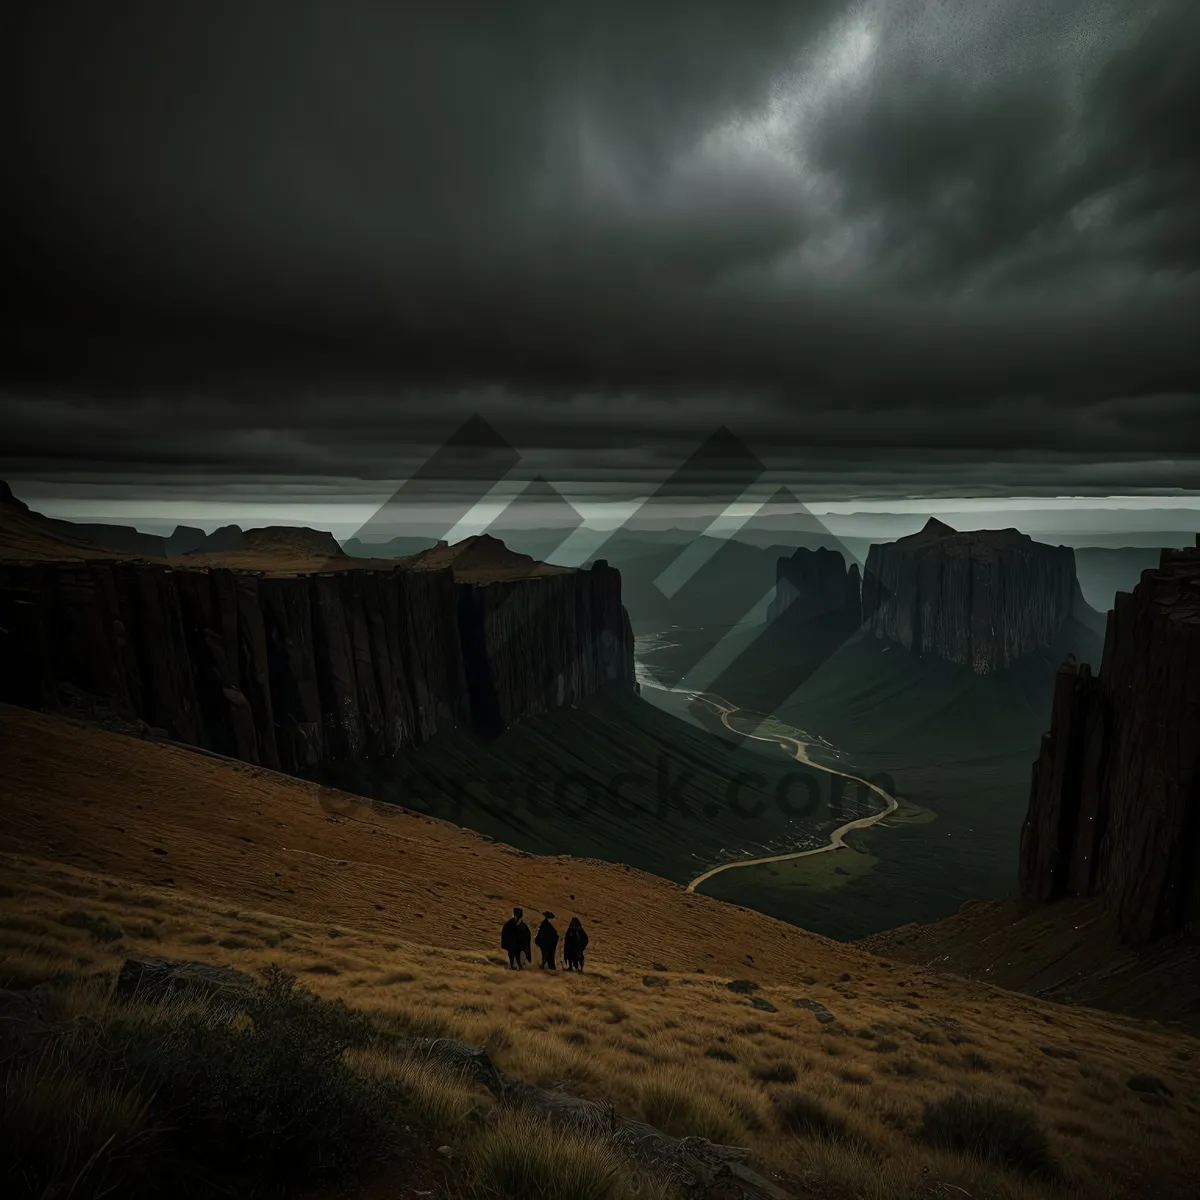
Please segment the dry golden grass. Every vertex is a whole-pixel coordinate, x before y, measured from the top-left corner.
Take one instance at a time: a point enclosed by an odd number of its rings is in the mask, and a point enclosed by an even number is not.
[[[1069,1180],[1056,1194],[1093,1197],[1149,1195],[1147,1181],[1163,1180],[1162,1195],[1184,1195],[1200,1134],[1200,1043],[1127,1018],[1063,1006],[878,958],[618,866],[521,855],[446,824],[349,800],[331,804],[306,784],[227,761],[5,709],[0,774],[0,986],[27,985],[60,975],[77,980],[115,970],[130,954],[159,955],[225,963],[250,971],[276,961],[320,995],[343,998],[383,1028],[455,1036],[485,1045],[501,1068],[536,1083],[561,1085],[682,1133],[700,1133],[747,1145],[758,1164],[822,1195],[887,1198],[914,1195],[926,1175],[976,1196],[1027,1198],[1051,1194],[1049,1184],[924,1143],[921,1131],[927,1105],[959,1092],[990,1096],[1032,1116]],[[508,970],[496,945],[500,922],[513,902],[581,914],[593,937],[585,975]],[[423,1075],[420,1063],[374,1059],[364,1069],[405,1073],[437,1122],[453,1125],[478,1098]],[[801,996],[820,1001],[838,1018],[829,1026],[790,1002]],[[1155,1075],[1171,1089],[1167,1097],[1128,1086],[1135,1075]],[[87,982],[60,990],[62,1005],[87,1004]],[[762,986],[750,996],[728,991],[729,979],[749,976]],[[767,998],[779,1011],[754,1009],[753,998]],[[643,984],[651,969],[667,986]]]
[[[519,1077],[603,1100],[679,1135],[697,1134],[750,1147],[758,1163],[798,1179],[813,1171],[846,1196],[892,1197],[910,1194],[928,1169],[974,1196],[1047,1196],[1049,1186],[924,1145],[919,1134],[926,1104],[960,1090],[1005,1100],[1032,1115],[1081,1196],[1136,1195],[1147,1172],[1162,1176],[1164,1162],[1180,1168],[1182,1148],[1200,1144],[1200,1085],[1191,1043],[1149,1031],[1114,1029],[1109,1018],[1013,998],[1027,1009],[1024,1025],[990,1020],[985,1001],[959,1018],[931,1007],[895,1010],[875,996],[846,999],[822,984],[801,989],[840,1007],[841,1022],[828,1028],[786,1003],[790,990],[780,983],[763,989],[781,1011],[758,1013],[717,979],[672,972],[667,987],[645,988],[638,972],[617,967],[578,976],[506,969],[498,953],[457,951],[381,939],[364,931],[301,920],[72,870],[7,855],[0,863],[0,987],[67,975],[80,981],[55,992],[64,1017],[86,1010],[96,993],[85,977],[116,970],[127,955],[142,953],[226,963],[251,971],[277,961],[320,995],[343,998],[383,1028],[424,1035],[454,1035],[486,1046],[499,1066]],[[434,1128],[452,1129],[484,1101],[468,1083],[447,1084],[443,1069],[373,1050],[361,1059],[362,1070],[404,1081]],[[1127,1082],[1139,1073],[1161,1077],[1174,1093],[1164,1106],[1150,1106]],[[62,917],[81,912],[93,917],[101,935]]]

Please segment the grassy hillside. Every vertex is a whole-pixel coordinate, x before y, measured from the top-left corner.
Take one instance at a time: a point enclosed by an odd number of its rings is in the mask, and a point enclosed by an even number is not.
[[[728,857],[746,857],[820,842],[831,825],[828,778],[770,748],[764,752],[692,726],[635,697],[611,695],[518,724],[489,741],[465,736],[445,739],[395,760],[327,768],[325,782],[463,825],[532,853],[565,854],[622,863],[683,883]]]
[[[639,1174],[598,1132],[569,1136],[408,1048],[414,1035],[447,1035],[484,1045],[501,1070],[670,1130],[740,1144],[786,1194],[835,1200],[913,1200],[961,1194],[998,1200],[1189,1195],[1200,1137],[1200,1043],[1112,1015],[1061,1006],[873,956],[620,866],[522,854],[449,825],[225,760],[7,708],[0,711],[0,988],[37,986],[51,1028],[36,1058],[4,1061],[5,1128],[23,1133],[5,1144],[8,1195],[28,1196],[40,1170],[83,1182],[154,1183],[182,1194],[234,1161],[274,1195],[293,1170],[289,1193],[315,1197],[476,1196],[616,1199],[680,1195],[666,1176]],[[110,994],[113,972],[134,954],[200,959],[253,972],[275,962],[321,997],[350,1006],[346,1017],[284,987],[245,1001],[254,1019],[124,1005]],[[512,903],[581,915],[593,937],[584,976],[508,971],[497,952],[498,925]],[[215,1091],[204,1080],[230,1085],[226,1102],[245,1118],[222,1131],[207,1124]],[[750,979],[758,990],[729,989],[733,978]],[[142,1062],[143,1074],[115,1069]]]

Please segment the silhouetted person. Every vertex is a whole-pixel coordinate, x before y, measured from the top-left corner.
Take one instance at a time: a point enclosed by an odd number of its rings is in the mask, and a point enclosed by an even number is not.
[[[584,964],[584,952],[588,943],[588,936],[577,916],[573,917],[564,936],[564,960],[568,970],[575,970],[582,971]]]
[[[510,968],[521,969],[521,955],[532,962],[530,928],[523,922],[523,910],[516,906],[513,911],[513,917],[506,922],[502,929],[501,946],[509,955]]]
[[[559,938],[558,932],[551,923],[554,916],[552,912],[547,911],[543,914],[544,918],[538,929],[535,941],[541,952],[541,968],[552,970],[556,969],[555,962],[556,949]]]

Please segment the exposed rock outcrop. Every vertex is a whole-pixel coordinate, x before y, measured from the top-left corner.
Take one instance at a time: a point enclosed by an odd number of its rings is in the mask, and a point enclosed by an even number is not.
[[[798,548],[790,557],[779,559],[777,563],[775,594],[768,609],[767,621],[774,621],[786,614],[803,620],[843,614],[857,623],[860,617],[860,598],[861,584],[858,563],[851,563],[848,569],[845,559],[839,552],[822,547],[817,549]]]
[[[1070,547],[1044,545],[1013,529],[960,533],[932,517],[919,533],[870,548],[862,588],[862,625],[877,637],[890,640],[919,655],[937,657],[967,666],[979,675],[1002,669],[1019,657],[1052,644],[1057,633],[1072,617],[1085,610],[1075,573],[1074,554]]]
[[[1163,550],[1159,569],[1146,571],[1132,594],[1118,593],[1109,619],[1099,676],[1087,664],[1063,666],[1056,683],[1050,731],[1044,736],[1033,772],[1030,803],[1021,838],[1020,881],[1023,897],[1044,903],[1064,896],[1104,896],[1113,908],[1121,936],[1137,944],[1196,925],[1200,912],[1200,636],[1200,550]]]
[[[113,994],[118,1000],[160,1003],[181,999],[206,1000],[215,998],[234,999],[249,992],[255,987],[255,979],[232,967],[200,962],[152,958],[131,958],[124,962],[116,978]]]
[[[257,552],[243,544],[233,569],[202,561],[193,566],[89,555],[72,560],[0,561],[0,699],[34,708],[59,709],[71,694],[101,698],[115,713],[166,731],[173,739],[288,773],[307,774],[326,760],[391,757],[448,729],[491,731],[562,704],[577,704],[609,684],[634,689],[632,634],[621,601],[620,574],[603,563],[581,571],[475,573],[460,580],[451,564],[372,563],[324,554],[333,538],[310,531],[266,531],[260,540],[268,562],[281,552],[320,561],[312,572],[239,569]]]

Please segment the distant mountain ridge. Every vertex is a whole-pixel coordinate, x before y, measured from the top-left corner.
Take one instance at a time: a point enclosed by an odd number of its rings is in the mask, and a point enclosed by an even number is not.
[[[774,622],[786,613],[807,620],[833,614],[845,615],[859,621],[861,612],[861,580],[857,562],[847,563],[843,554],[822,547],[812,550],[801,547],[788,558],[781,558],[777,561],[775,594],[768,609],[767,619]]]

